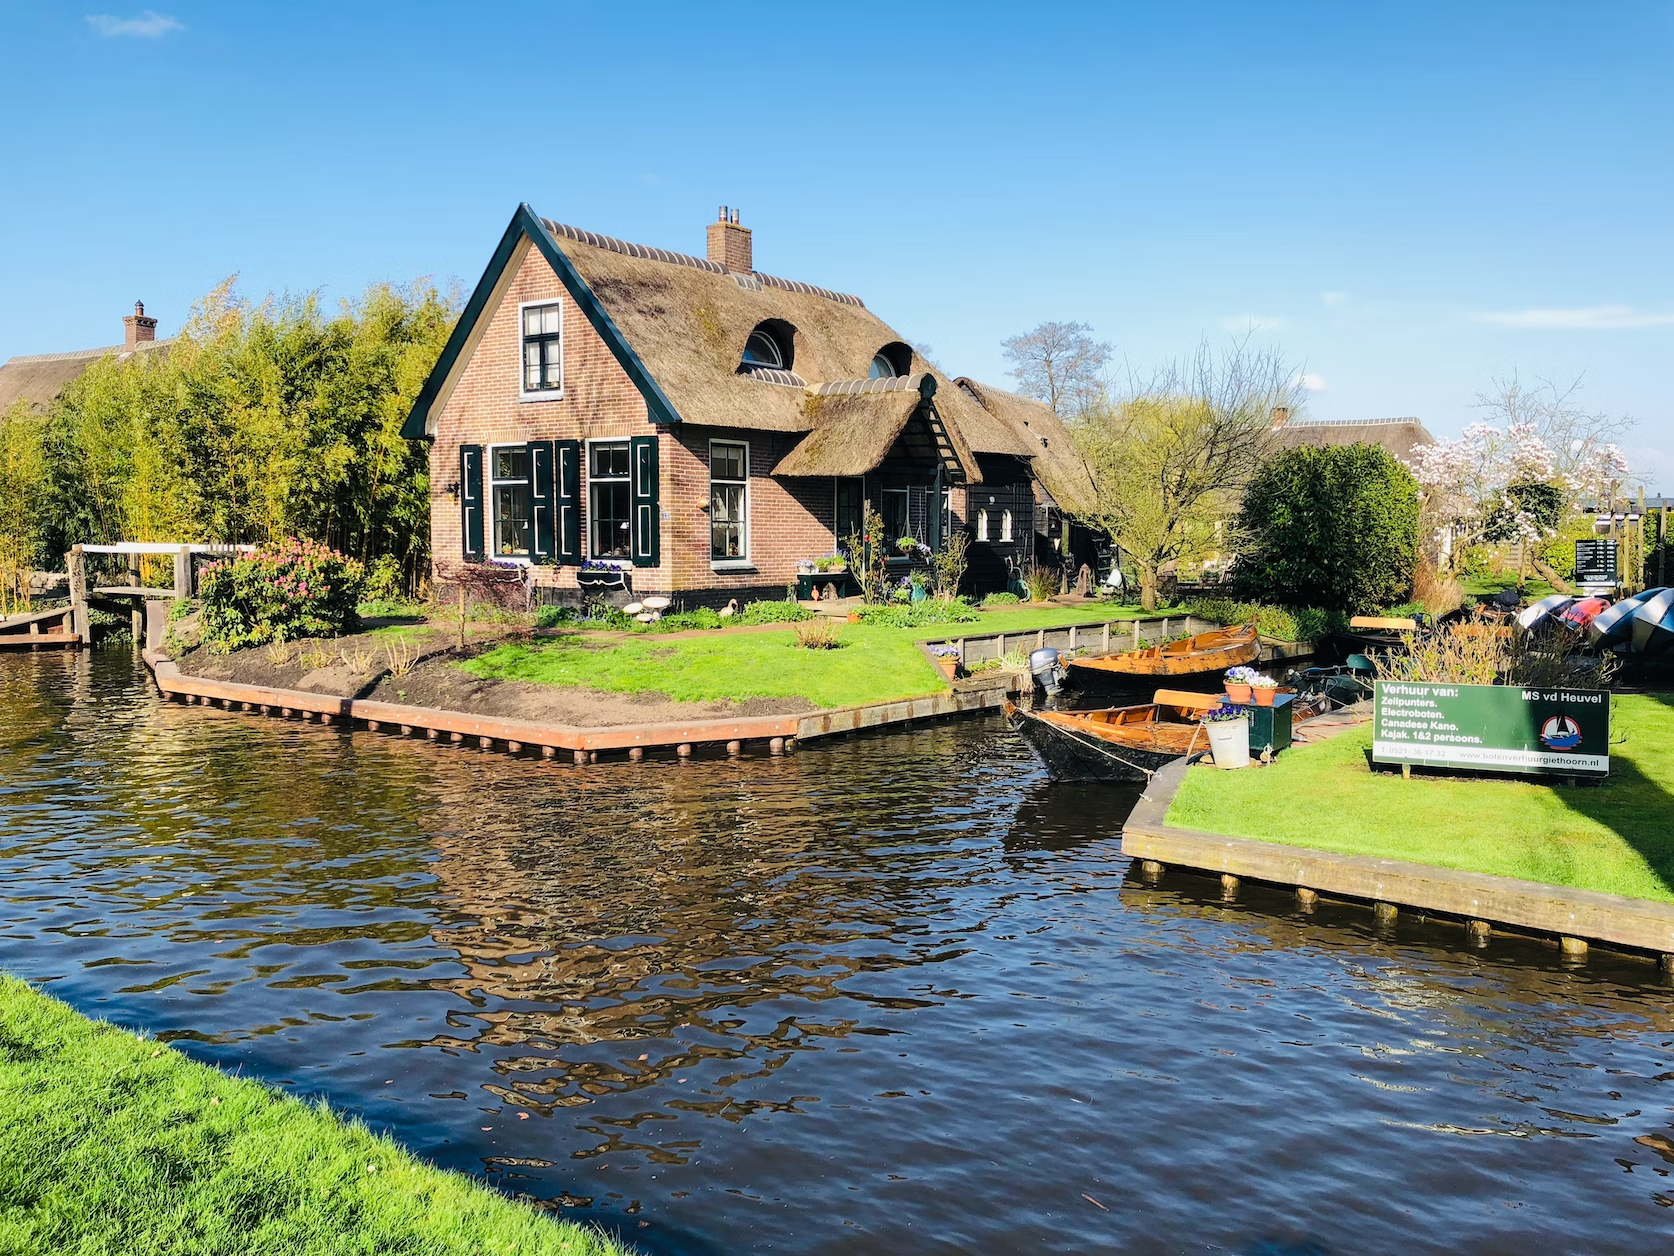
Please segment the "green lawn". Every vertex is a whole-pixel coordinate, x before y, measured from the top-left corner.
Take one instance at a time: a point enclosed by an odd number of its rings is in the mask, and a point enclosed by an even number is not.
[[[1506,588],[1518,588],[1515,576],[1509,575],[1498,576],[1484,575],[1475,577],[1466,577],[1461,580],[1464,592],[1481,600],[1487,600]],[[1534,601],[1557,592],[1548,582],[1536,575],[1531,575],[1522,586],[1521,593],[1525,601]]]
[[[371,1256],[375,1253],[603,1256],[624,1250],[573,1224],[555,1221],[463,1177],[424,1164],[386,1140],[252,1081],[240,1080],[107,1024],[90,1020],[14,978],[0,980],[0,1251],[18,1254],[253,1256]]]
[[[500,646],[460,665],[477,676],[561,686],[584,686],[616,692],[657,692],[679,702],[758,697],[803,697],[823,708],[917,697],[947,689],[946,681],[918,648],[910,631],[844,623],[840,629],[841,648],[829,650],[798,649],[792,629],[658,639],[654,636],[613,639],[577,635]]]
[[[1287,750],[1271,767],[1233,772],[1191,767],[1168,814],[1168,824],[1339,853],[1373,855],[1674,903],[1674,697],[1623,695],[1616,697],[1612,714],[1612,775],[1606,783],[1570,788],[1530,780],[1450,777],[1415,771],[1411,779],[1371,772],[1366,759],[1371,740],[1370,725],[1318,745]]]

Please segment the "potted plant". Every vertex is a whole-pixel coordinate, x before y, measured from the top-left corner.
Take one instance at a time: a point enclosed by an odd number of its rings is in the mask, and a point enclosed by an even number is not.
[[[1265,675],[1255,675],[1250,682],[1253,700],[1255,705],[1265,707],[1271,707],[1274,703],[1274,699],[1278,686],[1276,680]]]
[[[613,563],[590,559],[583,562],[577,573],[577,584],[581,589],[627,589],[627,570]]]
[[[958,646],[944,644],[929,647],[929,652],[944,675],[950,681],[956,679],[960,662],[960,654]]]
[[[848,568],[848,561],[846,556],[841,554],[835,554],[815,559],[813,564],[816,571],[822,573],[831,573],[846,572]]]
[[[911,557],[919,547],[919,543],[916,538],[909,536],[903,536],[897,540],[897,548],[905,555]]]
[[[1216,768],[1233,769],[1247,767],[1250,761],[1249,748],[1249,733],[1250,723],[1247,711],[1244,707],[1236,705],[1222,705],[1206,713],[1203,718]]]
[[[1249,704],[1252,700],[1252,683],[1258,674],[1254,669],[1247,666],[1235,666],[1227,671],[1225,675],[1226,695],[1229,701],[1235,704]]]

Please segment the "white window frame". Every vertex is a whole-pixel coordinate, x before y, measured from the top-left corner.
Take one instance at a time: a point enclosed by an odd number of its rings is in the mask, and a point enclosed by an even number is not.
[[[725,439],[710,439],[709,444],[709,481],[711,488],[709,511],[713,510],[713,477],[714,449],[717,444],[742,447],[744,454],[744,514],[742,522],[742,553],[739,558],[714,558],[712,534],[710,563],[712,570],[717,572],[738,571],[755,571],[755,565],[751,554],[750,525],[753,513],[753,491],[751,469],[751,448],[749,440]],[[737,483],[734,481],[721,481],[725,483]]]
[[[489,561],[506,565],[533,566],[534,532],[533,505],[533,457],[530,457],[529,475],[522,480],[498,478],[495,473],[496,453],[503,449],[515,449],[527,451],[528,447],[525,442],[500,442],[486,446],[486,463],[485,474],[487,505],[486,514],[488,529],[484,547]],[[531,505],[529,525],[530,529],[530,553],[526,555],[500,555],[497,551],[499,513],[497,489],[498,485],[523,483],[529,491]]]
[[[1012,510],[1008,507],[1001,510],[1001,528],[1000,543],[1012,543],[1014,539],[1014,519]]]
[[[565,323],[564,302],[558,297],[519,303],[517,318],[517,351],[519,395],[522,402],[541,402],[562,400],[565,394],[565,380],[564,361],[567,338]],[[529,391],[527,384],[525,353],[525,311],[530,308],[556,307],[559,312],[559,386]]]
[[[989,542],[989,515],[987,507],[979,507],[976,512],[976,541],[985,543]]]
[[[588,438],[584,443],[583,452],[584,463],[580,486],[582,501],[580,505],[584,555],[587,560],[611,564],[625,569],[633,567],[631,531],[630,527],[629,557],[603,556],[594,553],[591,527],[593,511],[591,492],[593,481],[591,450],[596,445],[626,445],[629,451],[629,469],[625,477],[607,477],[605,482],[626,482],[629,487],[630,526],[632,522],[633,489],[632,443],[629,436]]]

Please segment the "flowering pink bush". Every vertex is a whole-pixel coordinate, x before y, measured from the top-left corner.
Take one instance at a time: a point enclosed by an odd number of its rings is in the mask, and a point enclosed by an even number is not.
[[[332,637],[356,628],[356,610],[364,580],[362,565],[317,542],[293,538],[235,559],[215,563],[205,568],[198,583],[202,607],[202,639],[212,648],[222,652],[307,637]]]

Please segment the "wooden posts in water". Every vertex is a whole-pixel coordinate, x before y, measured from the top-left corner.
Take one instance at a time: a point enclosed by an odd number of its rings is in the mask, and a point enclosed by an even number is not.
[[[87,598],[87,588],[86,556],[81,545],[75,545],[71,550],[67,560],[72,614],[72,629],[84,646],[90,641],[90,622]]]
[[[176,549],[173,555],[173,582],[176,599],[189,599],[193,595],[192,582],[192,563],[190,546],[181,546]]]

